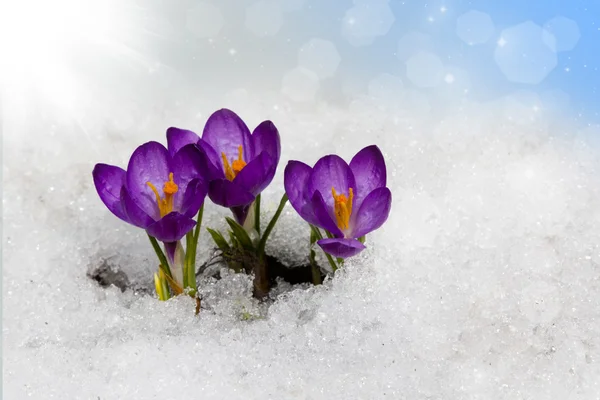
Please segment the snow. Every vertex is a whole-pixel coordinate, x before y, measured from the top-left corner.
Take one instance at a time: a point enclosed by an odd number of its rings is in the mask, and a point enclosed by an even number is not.
[[[321,287],[286,287],[270,306],[258,304],[251,296],[251,281],[247,276],[224,273],[223,280],[201,282],[205,309],[195,318],[191,301],[183,298],[161,304],[151,296],[101,288],[85,276],[88,269],[110,257],[138,284],[148,280],[156,264],[143,232],[124,225],[106,211],[94,192],[89,174],[95,161],[123,162],[140,139],[161,139],[160,128],[150,135],[117,133],[118,140],[106,133],[94,137],[93,146],[74,146],[66,130],[34,133],[36,139],[11,136],[4,171],[5,252],[4,257],[4,392],[7,398],[174,398],[174,392],[193,398],[479,398],[593,398],[598,392],[600,261],[599,159],[597,146],[587,142],[592,135],[549,123],[550,115],[535,121],[512,122],[497,111],[501,103],[471,106],[435,122],[425,123],[426,113],[396,124],[392,115],[363,106],[361,113],[330,106],[300,116],[294,111],[278,112],[275,120],[283,135],[283,159],[317,160],[322,143],[347,158],[366,144],[377,143],[386,154],[394,203],[389,223],[369,237],[369,249]],[[267,250],[296,261],[307,253],[308,230],[288,206]],[[271,215],[281,194],[281,168],[274,183],[263,197],[264,214]],[[208,205],[204,225],[223,229],[224,210]],[[273,114],[272,110],[250,115],[242,106],[239,114],[254,121]],[[208,235],[202,234],[201,258],[209,255]],[[155,117],[152,125],[168,127],[168,119]]]
[[[476,77],[458,66],[416,62],[413,78],[384,67],[361,83],[339,65],[353,94],[344,102],[327,97],[327,80],[296,63],[297,51],[305,41],[297,40],[279,74],[268,71],[269,80],[252,86],[253,73],[246,64],[238,69],[247,75],[218,93],[207,83],[188,78],[186,67],[200,75],[213,49],[198,49],[199,63],[173,56],[180,49],[174,42],[169,65],[139,62],[136,58],[99,63],[98,80],[72,80],[68,96],[48,101],[49,90],[35,97],[32,87],[45,80],[34,76],[18,101],[3,102],[3,394],[6,399],[416,399],[596,399],[600,390],[600,128],[574,120],[560,105],[568,101],[568,94],[548,88],[540,94],[535,87],[486,102],[474,102],[462,92],[477,84]],[[90,175],[95,162],[125,165],[136,145],[151,140],[162,140],[169,125],[200,131],[209,114],[220,107],[231,107],[253,127],[270,118],[282,132],[282,160],[273,183],[262,195],[263,225],[273,215],[281,198],[285,162],[293,158],[312,164],[323,155],[336,152],[348,160],[362,147],[376,143],[385,155],[393,201],[389,222],[367,238],[368,249],[320,286],[279,284],[266,304],[252,298],[252,278],[222,270],[220,280],[204,277],[200,280],[203,310],[195,317],[193,300],[181,297],[162,303],[146,292],[158,263],[144,233],[112,216],[97,197]],[[287,263],[305,262],[308,255],[309,229],[288,205],[268,242],[267,253]],[[352,10],[368,10],[378,18],[370,25],[344,30],[351,47],[385,34],[388,18],[386,2],[355,2]],[[137,291],[101,287],[87,276],[103,264],[120,269]],[[542,39],[506,29],[502,34],[506,51],[545,51]],[[547,72],[539,63],[522,70],[518,59],[508,66],[510,80],[533,82]],[[207,203],[203,225],[224,230],[227,211]],[[418,68],[434,71],[437,87],[424,92],[413,88],[421,79]],[[209,234],[202,232],[198,250],[199,264],[212,257]],[[215,19],[194,33],[205,39],[222,29]],[[399,42],[402,63],[428,49],[413,48]],[[285,1],[285,19],[294,17],[287,9],[303,6],[301,1]],[[229,63],[209,79],[230,79]],[[232,39],[219,49],[239,48],[241,56],[248,50]],[[252,36],[244,25],[247,7],[236,18],[245,35]],[[179,15],[183,30],[192,16]],[[95,57],[79,60],[91,69]],[[519,27],[541,33],[540,26]],[[58,88],[64,83],[52,75]]]

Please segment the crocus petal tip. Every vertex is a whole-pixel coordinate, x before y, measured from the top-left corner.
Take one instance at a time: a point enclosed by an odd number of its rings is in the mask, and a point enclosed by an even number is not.
[[[328,238],[317,241],[318,245],[327,253],[335,257],[344,259],[349,258],[358,254],[366,248],[361,242],[355,239],[335,238]]]

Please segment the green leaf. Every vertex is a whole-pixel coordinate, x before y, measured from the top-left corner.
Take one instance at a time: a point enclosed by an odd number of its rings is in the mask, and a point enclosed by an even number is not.
[[[224,252],[229,251],[230,247],[226,240],[221,233],[217,231],[210,228],[206,228],[218,248]]]
[[[230,255],[235,253],[231,248],[237,249],[241,247],[238,240],[231,231],[228,231],[229,236],[232,246],[230,247],[228,246],[226,250],[223,250],[224,259],[228,266],[232,269],[237,273],[242,272],[242,267],[239,262],[235,261],[230,258]]]
[[[232,219],[233,218],[226,217],[226,220],[230,227],[234,236],[240,244],[245,250],[254,251],[254,247],[251,240],[249,236],[242,226]]]
[[[186,288],[189,286],[188,281],[189,274],[188,270],[190,269],[190,254],[192,251],[192,245],[191,243],[193,239],[193,233],[189,231],[186,235],[186,251],[184,260],[183,273],[183,287]]]
[[[172,276],[168,262],[157,240],[153,237],[149,235],[148,234],[149,239],[161,265],[162,265],[166,275],[172,278]]]
[[[310,246],[312,249],[315,243],[316,243],[318,239],[317,235],[314,230],[312,225],[309,224],[311,228],[310,233]]]
[[[255,209],[254,210],[254,217],[255,221],[254,222],[254,226],[259,236],[260,236],[261,231],[260,226],[260,212],[261,198],[261,194],[258,194],[255,199],[254,204]]]
[[[195,244],[194,249],[196,249],[199,236],[200,229],[202,222],[203,217],[204,203],[203,203],[198,212],[197,218],[197,222],[194,233],[194,242]]]
[[[338,265],[336,263],[333,259],[331,255],[323,251],[334,273],[338,269]],[[317,239],[318,240],[324,239],[321,233],[319,228],[311,224],[309,224],[313,232]]]
[[[264,232],[263,236],[260,239],[259,243],[257,247],[257,253],[260,258],[264,257],[264,251],[266,244],[266,242],[269,236],[285,206],[285,205],[288,200],[287,194],[284,194],[281,199],[278,208],[275,213]]]
[[[202,204],[197,215],[197,222],[194,231],[190,231],[186,236],[186,241],[187,241],[185,262],[184,275],[184,288],[191,288],[190,295],[194,295],[197,288],[195,275],[196,269],[196,256],[199,234],[203,216],[204,204]]]
[[[154,280],[156,292],[158,297],[160,301],[167,301],[170,297],[170,293],[168,289],[165,276],[160,267],[158,272],[154,274]]]
[[[229,237],[233,248],[237,248],[241,247],[241,246],[238,240],[235,236],[232,231],[228,231]]]
[[[176,296],[180,294],[184,293],[184,289],[171,277],[165,274],[164,275],[166,283],[167,281],[169,285],[169,286],[174,294]],[[164,273],[164,268],[163,270],[162,268],[162,264],[160,267]]]
[[[359,243],[360,241],[363,245],[365,243],[366,239],[366,235],[364,235],[358,238]]]

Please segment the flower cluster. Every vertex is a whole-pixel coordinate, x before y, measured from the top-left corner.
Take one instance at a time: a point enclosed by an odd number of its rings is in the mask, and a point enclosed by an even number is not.
[[[358,152],[349,164],[337,155],[326,155],[311,167],[299,161],[289,161],[284,174],[285,193],[275,214],[263,232],[260,227],[260,194],[273,180],[279,162],[281,150],[279,132],[271,121],[263,121],[251,132],[242,119],[230,109],[220,109],[208,118],[201,136],[189,130],[172,127],[166,133],[167,147],[153,141],[141,145],[133,153],[125,170],[117,166],[97,164],[92,173],[95,186],[100,198],[110,211],[120,219],[146,231],[161,264],[154,278],[158,297],[163,300],[182,293],[197,296],[195,259],[205,198],[209,197],[213,203],[231,210],[233,218],[225,218],[230,228],[228,241],[219,231],[207,228],[227,265],[237,271],[255,273],[255,295],[262,297],[268,293],[268,261],[264,251],[267,239],[287,201],[310,226],[311,245],[317,243],[325,253],[333,273],[346,258],[354,256],[364,249],[365,236],[382,225],[387,219],[391,204],[391,192],[386,186],[386,169],[383,155],[376,146],[369,146]],[[321,269],[316,264],[312,245],[310,257],[314,283],[320,283]],[[181,241],[185,237],[185,250]]]
[[[357,153],[348,165],[343,159],[335,155],[329,155],[319,159],[313,168],[299,161],[290,161],[285,170],[285,189],[291,204],[302,218],[314,226],[324,229],[327,233],[328,239],[321,239],[317,242],[326,253],[342,259],[356,255],[365,248],[363,239],[365,235],[380,227],[386,220],[389,214],[391,203],[391,192],[386,186],[386,168],[383,156],[377,146],[369,146]]]

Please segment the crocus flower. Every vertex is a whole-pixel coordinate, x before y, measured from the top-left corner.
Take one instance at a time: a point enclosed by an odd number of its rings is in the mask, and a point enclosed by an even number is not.
[[[373,145],[363,149],[354,156],[349,165],[337,155],[328,155],[318,160],[313,168],[299,161],[289,161],[284,173],[284,185],[291,204],[304,220],[331,233],[333,238],[322,239],[317,242],[325,252],[339,258],[346,258],[356,255],[366,247],[358,239],[378,228],[387,220],[391,205],[391,192],[386,186],[386,168],[384,158],[378,147]]]
[[[206,178],[205,155],[194,145],[183,146],[176,152],[170,153],[161,143],[149,142],[138,147],[131,156],[126,171],[119,167],[105,164],[97,164],[93,171],[93,178],[96,189],[102,201],[114,215],[126,222],[146,230],[148,234],[165,243],[170,261],[175,257],[175,244],[196,225],[193,218],[203,203],[208,189],[208,182]]]
[[[214,203],[231,209],[238,223],[243,224],[248,214],[249,208],[256,198],[270,183],[274,177],[280,156],[280,140],[278,130],[271,121],[264,121],[257,126],[251,134],[249,129],[240,117],[232,111],[227,109],[222,109],[215,112],[208,118],[201,139],[195,132],[172,127],[167,130],[167,140],[170,151],[174,152],[184,146],[194,143],[206,154],[208,160],[207,168],[210,172],[210,182],[208,194],[210,198]]]

